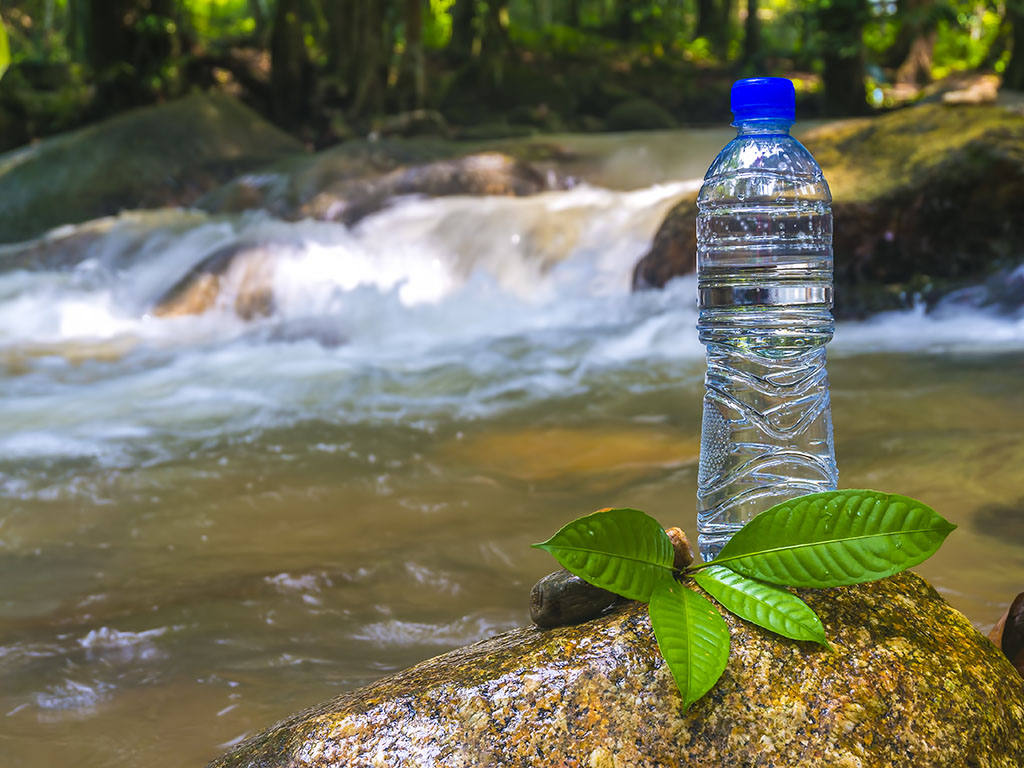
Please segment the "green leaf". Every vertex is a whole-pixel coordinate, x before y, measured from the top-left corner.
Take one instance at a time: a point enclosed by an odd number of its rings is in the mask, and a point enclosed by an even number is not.
[[[657,586],[651,596],[649,611],[651,622],[659,648],[683,697],[684,711],[714,686],[725,669],[730,654],[730,635],[728,627],[716,608],[707,599],[670,578],[664,578]]]
[[[663,579],[671,575],[674,557],[673,546],[661,525],[651,517],[638,510],[622,508],[598,511],[567,524],[547,541],[533,546],[551,553],[564,568],[592,584],[630,599],[649,601],[654,587]]]
[[[714,565],[692,574],[698,584],[724,607],[741,618],[790,639],[816,642],[827,646],[824,629],[819,618],[811,608],[798,597],[783,588],[748,578],[724,566]]]
[[[8,37],[1,18],[0,21],[0,77],[1,79],[11,63]]]
[[[811,494],[779,504],[760,514],[732,537],[712,563],[725,566],[746,576],[781,585],[822,588],[866,582],[887,577],[919,563],[931,556],[955,527],[925,504],[907,497],[868,490],[843,490]]]

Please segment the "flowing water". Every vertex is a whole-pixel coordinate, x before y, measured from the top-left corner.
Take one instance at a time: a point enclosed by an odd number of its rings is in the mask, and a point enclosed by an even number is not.
[[[649,184],[625,192],[587,185],[531,198],[406,200],[348,230],[333,224],[275,222],[260,215],[218,219],[180,212],[123,216],[72,265],[0,273],[0,765],[196,766],[277,718],[430,656],[526,622],[528,588],[555,564],[530,546],[573,517],[603,506],[630,505],[693,532],[703,370],[692,279],[680,279],[661,292],[630,295],[629,275],[671,202],[698,181]],[[952,307],[930,315],[916,311],[840,325],[829,355],[840,485],[891,490],[922,498],[961,527],[921,571],[980,628],[987,629],[1024,583],[1024,319]],[[221,306],[201,317],[157,318],[149,313],[154,300],[206,254],[228,243],[277,242],[270,278],[275,302],[272,316],[246,322],[233,315],[229,280]]]

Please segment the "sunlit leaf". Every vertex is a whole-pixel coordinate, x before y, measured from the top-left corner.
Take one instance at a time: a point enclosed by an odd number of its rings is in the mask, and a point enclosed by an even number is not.
[[[8,68],[10,64],[10,51],[8,38],[6,30],[0,19],[0,79]]]
[[[827,644],[823,627],[820,620],[813,610],[798,597],[783,588],[747,577],[724,566],[713,565],[692,574],[698,584],[725,608],[740,617],[773,632],[792,639]]]
[[[782,585],[820,588],[860,583],[887,577],[919,563],[931,556],[955,527],[925,504],[907,497],[867,490],[842,490],[812,494],[781,503],[760,514],[733,536],[713,563],[727,567],[749,577]]]
[[[716,608],[705,598],[670,578],[665,578],[658,583],[651,596],[649,614],[657,642],[682,696],[685,709],[711,689],[722,675],[730,655],[730,636],[728,627]]]
[[[551,553],[563,567],[592,584],[631,599],[649,601],[654,587],[671,573],[674,559],[673,547],[661,524],[641,511],[622,508],[599,511],[578,519],[566,525],[547,541],[533,546]]]

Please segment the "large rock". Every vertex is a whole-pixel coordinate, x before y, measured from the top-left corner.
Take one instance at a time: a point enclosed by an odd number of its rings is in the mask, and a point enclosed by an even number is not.
[[[26,240],[62,224],[81,222],[131,209],[189,205],[207,191],[244,172],[267,164],[285,154],[302,152],[302,145],[238,102],[223,94],[198,94],[160,106],[140,109],[0,156],[0,243]]]
[[[453,143],[440,141],[361,141],[346,143],[312,156],[287,159],[255,173],[244,175],[209,193],[197,203],[209,212],[225,213],[261,208],[286,221],[307,218],[337,221],[350,225],[385,207],[396,197],[414,195],[430,197],[457,195],[525,196],[565,186],[564,180],[552,173],[546,173],[533,164],[504,152],[490,151],[469,151]]]
[[[334,187],[377,178],[404,167],[422,165],[457,154],[457,146],[450,142],[435,140],[408,141],[399,139],[386,139],[377,141],[361,140],[348,141],[314,154],[285,157],[253,172],[246,173],[209,192],[197,201],[196,206],[213,213],[232,213],[256,209],[265,210],[278,218],[296,220],[308,215],[305,207],[317,196]]]
[[[836,316],[861,316],[874,311],[905,306],[918,294],[930,304],[957,288],[987,280],[1009,269],[1024,256],[1024,114],[1019,107],[987,106],[946,106],[934,104],[897,111],[884,116],[829,125],[804,136],[804,142],[821,164],[833,192],[836,304]],[[671,278],[695,270],[695,196],[681,201],[667,216],[649,252],[635,265],[634,288],[660,287]]]
[[[684,714],[677,690],[657,650],[643,605],[629,604],[587,624],[544,631],[525,627],[444,655],[299,714],[242,743],[211,764],[216,768],[307,766],[440,766],[693,767],[714,768],[824,766],[831,768],[889,768],[893,766],[960,768],[1017,768],[1024,763],[1024,682],[997,648],[917,575],[906,573],[891,579],[855,587],[800,593],[824,620],[832,650],[784,640],[729,615],[733,652],[724,675],[713,690]]]

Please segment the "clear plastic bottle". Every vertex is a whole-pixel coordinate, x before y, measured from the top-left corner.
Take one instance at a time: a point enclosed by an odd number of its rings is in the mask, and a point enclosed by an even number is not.
[[[788,134],[795,117],[795,90],[789,79],[759,78],[735,82],[731,99],[737,136],[724,148],[708,170],[698,198],[698,249],[699,337],[708,350],[698,485],[698,528],[700,549],[705,561],[714,557],[738,529],[760,512],[788,498],[837,487],[825,349],[835,330],[832,314],[833,276],[831,194],[820,168],[806,148]]]

